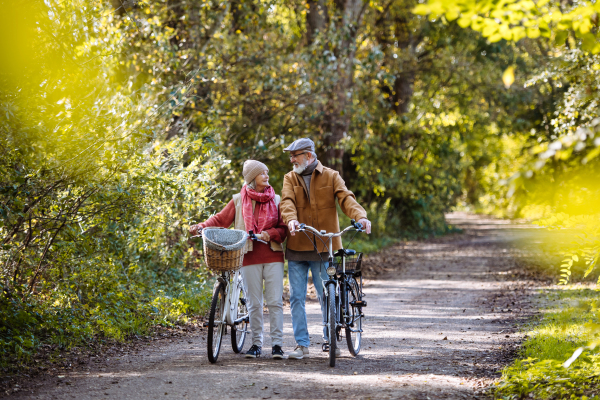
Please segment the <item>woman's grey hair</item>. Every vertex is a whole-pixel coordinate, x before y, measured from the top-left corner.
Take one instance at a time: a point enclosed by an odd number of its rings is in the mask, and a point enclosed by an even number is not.
[[[256,190],[256,183],[255,178],[253,181],[247,184],[247,186],[254,190]]]

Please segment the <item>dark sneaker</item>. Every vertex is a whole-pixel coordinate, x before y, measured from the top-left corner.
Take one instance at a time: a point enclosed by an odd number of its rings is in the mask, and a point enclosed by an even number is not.
[[[326,342],[322,344],[322,348],[323,352],[329,352],[330,348],[329,344],[330,343]],[[335,350],[336,357],[342,356],[341,355],[341,350],[337,346]]]
[[[278,345],[276,345],[272,347],[272,357],[275,359],[283,359],[284,357],[284,353],[280,346]]]
[[[245,357],[248,358],[256,358],[261,356],[261,347],[256,345],[252,345],[250,349],[246,352]]]

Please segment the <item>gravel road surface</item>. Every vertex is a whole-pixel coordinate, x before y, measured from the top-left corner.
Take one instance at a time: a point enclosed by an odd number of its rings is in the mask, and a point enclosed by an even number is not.
[[[11,398],[53,399],[220,399],[229,398],[252,399],[456,399],[487,398],[482,389],[499,377],[499,369],[510,362],[519,343],[518,324],[529,317],[532,309],[528,299],[534,284],[514,277],[518,266],[514,241],[526,239],[534,230],[529,226],[460,213],[448,215],[449,222],[464,229],[463,233],[430,240],[401,243],[368,258],[365,290],[367,302],[362,351],[358,357],[352,357],[342,342],[342,356],[334,369],[328,366],[326,353],[321,352],[319,308],[314,296],[309,295],[307,306],[312,344],[310,358],[299,360],[275,360],[270,358],[270,340],[267,335],[265,346],[266,357],[253,360],[234,353],[227,338],[217,364],[210,364],[206,355],[205,329],[191,330],[127,350],[123,349],[83,361],[65,371],[48,371],[46,378],[25,383]],[[289,306],[285,310],[284,351],[289,352],[294,348]]]

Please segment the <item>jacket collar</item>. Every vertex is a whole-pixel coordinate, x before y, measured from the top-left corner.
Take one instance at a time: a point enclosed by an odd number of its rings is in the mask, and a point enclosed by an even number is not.
[[[320,173],[322,174],[323,172],[323,168],[324,168],[320,161],[317,160],[317,165],[315,169],[316,170]]]

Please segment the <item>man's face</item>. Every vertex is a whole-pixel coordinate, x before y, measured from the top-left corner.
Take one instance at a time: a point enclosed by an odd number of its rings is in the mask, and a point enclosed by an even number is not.
[[[311,156],[309,152],[305,150],[294,151],[290,152],[290,162],[292,163],[294,172],[299,174],[303,172],[308,165],[309,165],[310,157]]]

